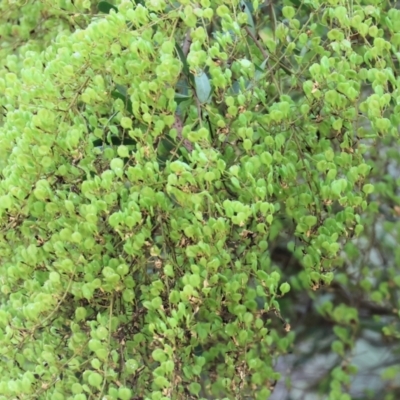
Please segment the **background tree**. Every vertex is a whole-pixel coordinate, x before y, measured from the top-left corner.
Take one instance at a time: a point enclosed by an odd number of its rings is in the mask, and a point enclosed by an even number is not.
[[[0,261],[1,274],[0,315],[0,399],[184,399],[193,398],[264,399],[281,395],[285,380],[291,395],[301,383],[301,398],[318,394],[327,399],[396,398],[398,389],[399,287],[397,236],[399,227],[398,164],[400,11],[391,2],[303,1],[264,2],[181,1],[169,3],[162,0],[101,2],[81,1],[10,1],[1,2],[0,99],[3,111],[0,132]],[[383,349],[392,355],[377,371],[377,381],[360,389],[355,384],[364,371],[356,363],[361,343],[371,351]],[[325,369],[319,368],[313,379],[301,374],[317,357],[324,357]],[[294,375],[287,374],[286,367],[292,366]]]

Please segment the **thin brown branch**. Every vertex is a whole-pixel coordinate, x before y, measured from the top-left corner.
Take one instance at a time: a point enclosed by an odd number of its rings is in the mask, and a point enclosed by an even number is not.
[[[266,51],[261,45],[255,36],[246,25],[245,28],[245,29],[247,33],[253,40],[256,45],[261,52],[264,58],[264,59],[268,59],[269,57],[268,53]]]
[[[192,41],[190,34],[191,34],[191,30],[189,28],[188,30],[185,37],[182,48],[182,51],[185,57],[188,55]]]

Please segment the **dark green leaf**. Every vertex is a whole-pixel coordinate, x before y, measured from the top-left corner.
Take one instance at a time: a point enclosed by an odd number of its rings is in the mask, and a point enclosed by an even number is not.
[[[192,99],[192,97],[180,94],[181,93],[176,93],[176,96],[175,94],[174,100],[175,100],[177,104],[179,104],[185,101]]]
[[[250,31],[254,36],[256,32],[255,27],[255,26],[252,14],[252,10],[253,8],[251,3],[250,2],[246,2],[242,0],[240,3],[240,7],[242,11],[246,13],[248,18],[248,27]]]
[[[211,92],[211,85],[208,77],[205,72],[203,72],[199,75],[195,76],[195,80],[196,94],[198,98],[201,103],[205,103],[209,100]]]
[[[183,52],[182,48],[176,42],[175,46],[176,52],[177,50],[178,56],[179,58],[182,63],[183,72],[188,79],[190,83],[194,85],[194,77],[189,68],[186,57]]]

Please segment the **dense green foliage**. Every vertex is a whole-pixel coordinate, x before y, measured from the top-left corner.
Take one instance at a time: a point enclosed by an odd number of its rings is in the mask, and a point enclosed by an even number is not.
[[[211,0],[166,2],[162,0],[100,2],[94,1],[9,0],[0,2],[0,103],[2,110],[0,126],[0,399],[187,399],[191,398],[268,399],[281,375],[274,366],[280,357],[292,352],[304,363],[308,362],[299,345],[311,338],[314,342],[313,353],[336,355],[331,369],[311,389],[332,400],[352,399],[351,382],[358,369],[352,362],[356,342],[368,330],[378,334],[378,343],[398,355],[400,285],[398,240],[400,207],[398,192],[400,77],[400,11],[387,1],[283,0],[279,3]],[[395,382],[400,370],[395,364],[381,371],[388,391],[362,393],[363,398],[396,398]],[[382,254],[379,263],[369,256],[373,252]]]

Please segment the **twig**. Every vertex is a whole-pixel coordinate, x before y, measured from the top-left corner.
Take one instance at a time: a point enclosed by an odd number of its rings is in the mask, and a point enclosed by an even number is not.
[[[192,41],[190,34],[191,34],[191,30],[189,28],[188,30],[185,37],[182,48],[182,51],[185,57],[188,55]]]
[[[175,120],[172,126],[173,129],[174,127],[177,131],[177,138],[181,141],[186,149],[190,152],[193,150],[193,146],[191,142],[187,139],[184,138],[182,134],[183,124],[182,120],[178,113],[175,113]]]
[[[90,77],[87,77],[85,81],[83,83],[78,89],[73,98],[66,111],[72,110],[71,109],[75,104],[79,96],[87,85],[90,79]]]
[[[269,57],[268,53],[265,50],[261,45],[255,36],[246,25],[245,28],[245,29],[248,35],[252,38],[254,42],[261,52],[264,58],[264,59],[268,59]]]

